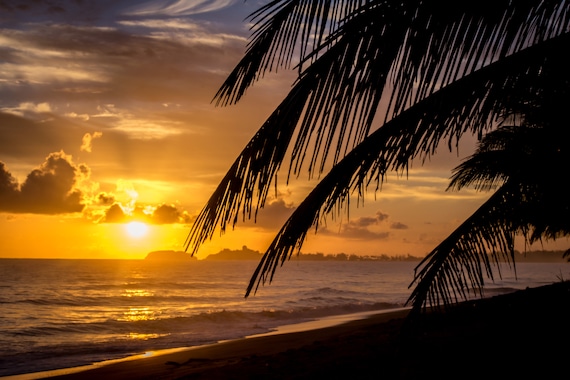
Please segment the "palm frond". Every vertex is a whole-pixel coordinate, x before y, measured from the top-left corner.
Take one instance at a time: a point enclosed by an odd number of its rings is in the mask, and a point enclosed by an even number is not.
[[[399,4],[387,1],[350,2],[340,12],[335,2],[317,2],[309,9],[300,1],[271,2],[257,15],[262,25],[282,25],[282,19],[292,18],[295,30],[286,30],[286,37],[268,32],[255,34],[254,42],[269,40],[288,52],[300,37],[302,25],[335,25],[334,30],[308,57],[315,60],[300,74],[296,88],[311,89],[311,96],[306,99],[304,114],[297,127],[299,132],[292,148],[290,173],[299,174],[308,153],[310,158],[308,168],[309,174],[322,173],[332,150],[334,164],[368,134],[383,96],[391,102],[384,116],[387,120],[437,90],[493,61],[568,31],[570,20],[563,2],[522,2],[514,4],[509,1],[493,2],[493,13],[484,7],[458,2],[446,12],[441,12],[429,2],[412,1]],[[237,66],[217,95],[218,101],[225,101],[243,91],[244,79],[265,72],[260,66],[249,62]],[[275,50],[251,46],[243,60],[267,59],[278,55]],[[329,21],[325,9],[346,17],[336,22]],[[391,83],[386,82],[391,74]]]
[[[494,281],[493,268],[497,269],[500,276],[501,262],[509,263],[514,269],[514,235],[521,233],[531,243],[542,238],[552,239],[570,234],[570,202],[561,190],[564,180],[559,178],[550,183],[521,183],[517,177],[508,180],[495,194],[417,265],[415,275],[410,287],[415,286],[408,301],[416,312],[431,306],[445,306],[457,301],[467,299],[470,292],[482,295],[486,278]]]
[[[528,160],[529,154],[524,153],[536,146],[537,138],[541,137],[542,131],[516,125],[505,125],[485,135],[484,139],[480,141],[479,145],[474,154],[467,159],[454,169],[448,189],[457,190],[470,186],[479,191],[488,191],[496,188],[508,179],[533,169]]]
[[[481,294],[484,283],[484,275],[493,280],[493,268],[492,263],[497,263],[501,260],[514,263],[514,235],[517,227],[513,223],[513,210],[522,196],[517,185],[505,184],[470,217],[421,261],[416,268],[421,268],[415,275],[410,287],[416,285],[408,301],[415,310],[430,306],[448,305],[461,299],[467,299],[469,290],[473,290]]]
[[[202,243],[211,237],[219,224],[221,233],[225,232],[228,224],[234,226],[239,219],[240,211],[243,219],[251,219],[253,210],[262,208],[269,189],[269,185],[280,166],[302,110],[299,106],[310,93],[298,87],[293,89],[241,153],[216,189],[195,221],[185,242],[185,249],[194,254]],[[257,203],[253,207],[253,199],[257,199]]]
[[[279,67],[289,68],[296,52],[299,56],[299,61],[303,60],[322,42],[323,38],[336,28],[335,24],[357,9],[370,1],[364,0],[341,1],[335,0],[273,0],[249,16],[249,20],[254,24],[251,38],[244,56],[227,78],[214,97],[218,105],[226,105],[238,102],[250,86],[266,72],[275,70]]]
[[[570,36],[563,36],[541,45],[529,49],[492,64],[444,88],[410,108],[381,127],[356,147],[328,173],[289,218],[269,247],[251,279],[247,294],[273,278],[276,268],[290,258],[296,249],[300,249],[308,230],[313,226],[317,227],[321,216],[333,211],[348,199],[353,189],[362,192],[374,177],[380,182],[388,170],[399,170],[420,152],[433,153],[445,136],[459,139],[471,125],[472,133],[478,133],[490,127],[493,121],[507,109],[512,109],[517,106],[509,103],[526,93],[529,98],[537,90],[536,86],[527,87],[529,77],[536,78],[549,72],[548,62],[556,62],[561,54],[560,46],[567,46]]]
[[[252,83],[266,72],[281,66],[289,67],[297,45],[302,53],[297,56],[300,66],[305,60],[314,59],[335,44],[347,41],[362,48],[357,56],[345,55],[347,61],[363,55],[374,57],[374,47],[360,42],[372,39],[369,34],[374,34],[379,41],[383,35],[382,50],[394,51],[380,58],[383,68],[387,65],[393,68],[394,91],[391,97],[394,102],[393,110],[397,113],[417,100],[429,95],[436,86],[444,85],[495,60],[531,45],[568,31],[568,18],[566,1],[510,1],[456,2],[447,6],[445,12],[441,12],[437,2],[413,0],[399,3],[385,0],[355,1],[326,1],[288,0],[284,1],[273,1],[251,15],[250,19],[254,22],[252,38],[244,57],[229,76],[215,96],[219,105],[237,102]],[[419,84],[418,90],[414,92],[414,86]]]
[[[335,151],[334,162],[365,138],[370,130],[391,69],[405,74],[394,81],[395,93],[408,93],[401,88],[412,89],[418,78],[427,83],[441,82],[441,78],[455,78],[479,67],[468,59],[480,61],[482,56],[489,57],[482,49],[473,53],[485,34],[478,34],[486,23],[472,21],[475,16],[484,20],[487,13],[493,13],[487,21],[490,25],[496,21],[496,12],[484,12],[477,7],[458,6],[451,20],[443,19],[436,23],[442,12],[428,12],[420,17],[421,11],[411,12],[403,5],[394,6],[392,2],[370,1],[347,8],[345,14],[361,4],[362,11],[354,11],[326,41],[327,50],[305,69],[289,95],[270,117],[242,152],[203,210],[189,235],[186,248],[194,244],[193,251],[212,234],[217,224],[224,231],[228,223],[235,223],[240,212],[246,217],[251,217],[253,208],[262,207],[273,178],[296,131],[297,137],[292,147],[290,172],[299,173],[307,151],[314,146],[309,171],[323,171],[329,150]],[[515,13],[505,2],[502,18],[518,21],[500,23],[499,27],[492,28],[494,34],[505,32],[506,37],[492,41],[493,48],[483,50],[512,52],[567,30],[569,21],[564,2],[525,2],[517,3]],[[410,156],[417,153],[414,146],[430,154],[442,137],[450,137],[448,132],[431,134],[431,140],[404,136],[405,141],[395,134],[389,145],[401,147],[396,150],[401,165],[406,165]],[[439,54],[458,55],[470,69],[425,66],[436,50]],[[448,27],[458,32],[477,35],[469,39],[450,38]],[[295,7],[301,1],[269,3],[279,9],[278,4]],[[417,34],[433,37],[416,41],[413,50],[410,44]],[[267,51],[252,49],[247,55],[270,55]],[[409,97],[398,95],[396,104],[407,104]],[[254,64],[244,71],[251,74],[260,70]],[[485,109],[477,109],[480,120],[486,118]],[[418,100],[426,97],[435,87],[430,87],[430,91],[424,90]],[[240,81],[228,78],[228,89]],[[323,11],[308,12],[314,17],[319,14],[325,17]],[[526,24],[522,17],[513,17],[519,13],[526,14]],[[413,14],[413,29],[407,27]],[[284,14],[294,14],[292,10],[283,10]],[[263,18],[263,22],[270,23],[271,18]],[[255,195],[258,203],[252,205]],[[455,130],[455,134],[459,135],[464,132]],[[402,146],[409,146],[408,152]],[[441,45],[436,49],[436,42]]]
[[[522,96],[535,95],[539,89],[531,81],[547,69],[549,60],[558,60],[567,47],[570,18],[567,1],[516,2],[497,0],[475,6],[466,2],[457,2],[445,13],[431,1],[397,2],[385,1],[354,2],[341,17],[332,21],[326,2],[316,2],[312,10],[296,13],[305,1],[275,1],[255,16],[263,27],[256,32],[246,55],[216,95],[219,104],[235,103],[259,76],[279,65],[290,65],[295,45],[301,39],[301,62],[311,62],[300,70],[300,75],[289,95],[270,117],[242,152],[204,208],[189,233],[185,247],[194,253],[205,240],[211,237],[217,225],[224,232],[228,224],[235,225],[240,216],[250,219],[265,202],[268,190],[294,136],[289,173],[299,173],[310,150],[309,173],[322,172],[332,150],[334,167],[297,210],[279,233],[265,254],[248,287],[248,293],[274,275],[275,269],[300,248],[311,225],[317,228],[320,218],[349,200],[350,189],[361,190],[374,179],[380,185],[387,170],[405,170],[411,159],[419,156],[425,159],[435,152],[441,142],[448,141],[449,147],[467,132],[482,134]],[[436,287],[446,300],[452,291],[460,296],[465,284],[482,284],[482,274],[473,268],[462,277],[437,277]],[[509,225],[480,230],[478,245],[498,239],[497,248],[508,246]],[[459,238],[458,242],[474,257],[462,256],[439,262],[442,266],[454,271],[478,258],[478,250]],[[390,101],[384,113],[385,124],[370,135],[370,130],[383,97]],[[317,33],[316,42],[309,48],[309,33],[299,32],[302,22],[309,29],[315,24],[322,32],[324,25],[330,26],[328,33]],[[436,301],[439,296],[430,286],[427,293]],[[498,235],[487,235],[495,228]],[[280,31],[292,26],[297,29]]]
[[[493,279],[488,253],[491,249],[494,264],[499,268],[496,250],[509,262],[514,249],[506,239],[509,235],[522,234],[530,243],[543,239],[553,239],[570,234],[570,204],[564,179],[560,174],[566,171],[570,162],[568,143],[570,136],[565,109],[570,105],[570,90],[568,86],[567,59],[553,61],[548,70],[533,80],[534,97],[518,96],[512,111],[517,113],[518,124],[501,126],[484,137],[475,153],[454,170],[450,188],[460,189],[468,184],[487,191],[494,184],[505,182],[497,193],[421,262],[412,284],[417,284],[408,302],[412,302],[415,312],[430,305],[447,304],[457,300],[458,295],[465,299],[467,289],[482,293],[484,282],[483,268],[488,278]],[[466,275],[470,276],[466,282]]]
[[[391,94],[389,111],[396,115],[423,98],[430,96],[437,88],[448,85],[458,79],[495,61],[528,47],[568,31],[568,22],[567,5],[562,2],[523,2],[501,1],[467,2],[454,2],[443,12],[429,1],[418,5],[414,18],[410,20],[406,38],[394,67],[393,76],[394,89]]]

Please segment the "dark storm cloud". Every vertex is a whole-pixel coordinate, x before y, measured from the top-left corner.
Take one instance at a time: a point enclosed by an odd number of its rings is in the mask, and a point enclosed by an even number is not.
[[[18,184],[4,164],[0,162],[0,212],[46,214],[56,214],[81,212],[84,208],[82,191],[77,188],[77,182],[89,175],[89,170],[86,166],[73,164],[70,157],[61,152],[57,152],[49,155],[41,166],[30,172],[23,183]]]

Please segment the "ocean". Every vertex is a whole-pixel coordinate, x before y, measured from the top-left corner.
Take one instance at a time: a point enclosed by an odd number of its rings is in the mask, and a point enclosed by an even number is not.
[[[260,287],[256,295],[244,298],[246,287],[257,261],[222,261],[206,260],[182,262],[158,262],[146,260],[96,260],[0,259],[0,377],[79,366],[172,348],[194,346],[270,332],[278,327],[339,315],[380,311],[403,307],[411,291],[408,287],[417,262],[347,261],[299,261],[293,259],[277,270],[273,283]],[[507,267],[502,270],[503,278],[489,284],[484,294],[488,296],[551,283],[570,278],[570,265],[566,263],[518,263],[516,277]]]

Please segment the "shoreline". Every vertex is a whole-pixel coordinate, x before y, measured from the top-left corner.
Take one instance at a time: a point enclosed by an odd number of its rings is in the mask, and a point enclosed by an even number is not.
[[[233,346],[242,344],[249,345],[251,339],[251,350],[254,355],[256,350],[263,354],[268,352],[264,349],[256,349],[267,342],[258,342],[257,339],[293,334],[301,343],[305,339],[298,334],[306,333],[308,340],[312,340],[313,335],[321,335],[319,330],[339,328],[344,325],[381,323],[387,319],[404,318],[409,312],[410,307],[402,307],[393,309],[377,310],[335,315],[323,317],[303,322],[278,326],[266,332],[202,345],[170,348],[151,351],[122,358],[112,359],[80,366],[5,376],[0,376],[0,380],[24,380],[47,379],[86,379],[95,375],[94,379],[105,376],[106,380],[110,380],[116,378],[107,374],[118,369],[122,374],[116,379],[141,379],[140,374],[134,373],[132,378],[125,375],[123,367],[131,367],[131,362],[146,361],[153,367],[156,361],[163,360],[174,363],[186,354],[190,358],[204,354],[217,356],[233,356]],[[105,374],[99,375],[91,372],[98,372],[103,369]],[[158,369],[156,376],[160,376],[163,371]],[[290,340],[285,338],[286,343],[289,344]],[[282,339],[277,339],[277,343]]]
[[[408,309],[376,314],[326,327],[293,332],[275,332],[186,349],[154,356],[93,367],[89,370],[42,378],[66,380],[117,379],[250,379],[255,378],[288,379],[343,378],[375,379],[466,378],[557,378],[567,371],[567,345],[570,340],[570,282],[566,281],[491,297],[461,302],[443,311],[433,311],[407,325]]]

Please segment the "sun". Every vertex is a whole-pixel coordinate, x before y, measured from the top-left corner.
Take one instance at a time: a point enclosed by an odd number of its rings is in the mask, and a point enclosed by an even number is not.
[[[139,238],[147,234],[148,230],[148,226],[145,223],[137,221],[134,221],[127,224],[126,223],[126,228],[127,234],[131,237],[135,238]]]

